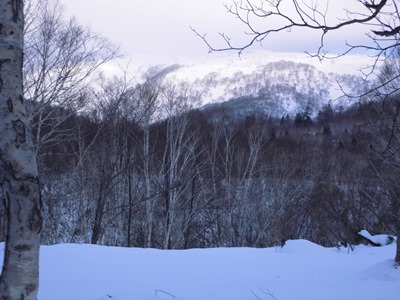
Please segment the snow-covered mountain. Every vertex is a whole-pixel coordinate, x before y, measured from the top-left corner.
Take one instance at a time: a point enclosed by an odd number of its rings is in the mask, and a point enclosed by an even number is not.
[[[203,105],[228,101],[241,102],[248,102],[247,110],[256,110],[271,115],[280,116],[288,113],[293,114],[307,108],[316,113],[322,106],[330,101],[334,107],[347,106],[353,101],[344,96],[344,92],[356,95],[365,90],[370,82],[365,80],[365,76],[373,62],[370,57],[358,55],[349,55],[341,58],[320,60],[303,53],[279,53],[264,51],[257,51],[244,54],[240,57],[235,53],[212,54],[194,59],[170,59],[160,63],[153,63],[152,67],[145,68],[144,76],[150,77],[161,75],[172,82],[187,82],[195,92],[199,94]]]

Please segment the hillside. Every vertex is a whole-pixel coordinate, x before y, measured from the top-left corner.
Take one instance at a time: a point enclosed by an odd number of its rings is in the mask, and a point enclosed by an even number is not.
[[[171,60],[143,68],[146,77],[165,75],[167,80],[174,82],[187,82],[194,91],[200,95],[202,104],[219,103],[233,99],[258,99],[258,108],[273,116],[292,114],[303,110],[308,106],[315,112],[330,101],[334,107],[347,107],[353,103],[343,96],[344,92],[354,94],[360,94],[368,87],[369,83],[363,74],[368,72],[368,68],[372,63],[369,57],[359,55],[349,56],[338,59],[320,61],[303,53],[278,53],[263,51],[257,51],[244,54],[240,57],[233,53],[225,54],[211,54],[206,57],[194,59],[181,59]]]

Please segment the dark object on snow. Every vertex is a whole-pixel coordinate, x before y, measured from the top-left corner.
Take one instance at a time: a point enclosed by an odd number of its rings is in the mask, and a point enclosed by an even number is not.
[[[367,230],[361,230],[358,234],[366,240],[370,245],[378,247],[383,246],[385,246],[393,243],[396,239],[396,238],[390,235],[386,234],[375,235],[371,235]]]

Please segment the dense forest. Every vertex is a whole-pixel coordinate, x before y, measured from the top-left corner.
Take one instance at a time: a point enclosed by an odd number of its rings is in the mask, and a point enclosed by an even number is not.
[[[313,119],[306,111],[277,119],[261,114],[236,117],[235,113],[218,107],[201,109],[191,109],[192,98],[189,87],[146,83],[122,90],[115,80],[96,93],[96,107],[74,114],[65,107],[51,106],[41,107],[41,115],[33,120],[40,168],[45,221],[41,243],[48,244],[67,242],[173,249],[200,247],[239,246],[263,247],[280,244],[287,239],[304,238],[323,245],[350,244],[358,242],[358,231],[365,228],[374,233],[393,233],[399,208],[398,163],[398,114],[400,103],[396,96],[380,101],[359,102],[347,110],[335,111],[329,103]]]

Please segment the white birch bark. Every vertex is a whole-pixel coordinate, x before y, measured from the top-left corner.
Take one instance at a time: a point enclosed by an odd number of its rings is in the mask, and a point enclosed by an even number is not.
[[[0,283],[0,298],[4,300],[15,300],[19,299],[32,300],[37,300],[39,262],[40,232],[42,223],[41,212],[41,203],[36,158],[23,100],[23,82],[22,71],[23,49],[23,0],[1,0],[0,5],[0,181],[1,193],[4,198],[7,211],[7,225],[6,245],[4,263]]]
[[[144,175],[145,179],[146,197],[147,201],[146,202],[146,210],[147,228],[146,241],[145,245],[148,249],[152,247],[153,226],[154,218],[154,202],[151,198],[150,165],[150,144],[149,137],[150,133],[149,126],[150,121],[148,120],[146,123],[144,130],[143,144],[144,160]]]

